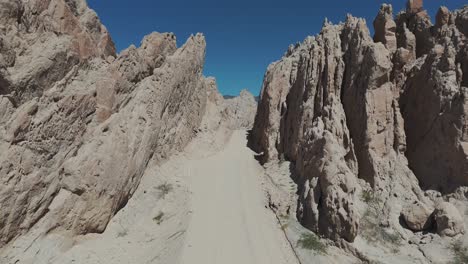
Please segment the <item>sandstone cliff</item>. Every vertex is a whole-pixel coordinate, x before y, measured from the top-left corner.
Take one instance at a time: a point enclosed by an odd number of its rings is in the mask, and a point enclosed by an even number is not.
[[[212,97],[222,98],[218,93],[213,79],[205,79],[202,74],[205,55],[205,40],[202,34],[191,36],[183,46],[177,49],[174,34],[152,33],[144,38],[140,47],[132,46],[118,54],[106,29],[100,22],[95,12],[89,9],[84,0],[42,0],[24,1],[1,0],[0,5],[0,164],[0,247],[26,232],[40,220],[47,217],[47,232],[62,230],[75,234],[98,233],[103,232],[111,218],[124,206],[135,191],[150,160],[161,162],[176,151],[182,150],[197,133],[208,110],[207,105],[223,105]]]
[[[374,21],[375,37],[371,37],[365,20],[349,16],[344,23],[333,25],[325,21],[320,34],[290,47],[282,59],[270,65],[266,73],[253,129],[248,144],[260,154],[259,159],[262,163],[286,160],[291,162],[291,172],[299,186],[297,216],[303,225],[347,248],[358,237],[364,237],[369,228],[369,217],[387,238],[392,236],[404,240],[413,236],[412,231],[430,230],[436,226],[438,234],[454,236],[464,233],[464,224],[457,209],[451,210],[450,224],[436,224],[438,209],[443,201],[449,200],[449,192],[465,193],[468,179],[467,124],[467,59],[466,30],[468,7],[451,12],[443,6],[438,12],[436,26],[432,23],[420,0],[408,1],[407,10],[400,12],[394,20],[392,6],[383,4]],[[467,198],[459,195],[463,201]]]

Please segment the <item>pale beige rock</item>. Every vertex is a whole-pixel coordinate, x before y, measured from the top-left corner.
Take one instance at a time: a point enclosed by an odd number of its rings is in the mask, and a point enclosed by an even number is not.
[[[224,99],[225,105],[225,113],[227,121],[232,129],[251,129],[253,125],[257,108],[257,103],[254,96],[250,92],[246,90],[242,90],[239,96],[229,99]]]
[[[383,4],[381,7],[379,12],[373,23],[375,31],[374,40],[376,42],[380,42],[384,44],[389,51],[395,52],[397,48],[396,29],[396,24],[393,18],[393,9],[391,5]]]
[[[420,0],[409,1],[407,12],[399,13],[393,23],[391,7],[384,4],[376,19],[374,41],[364,20],[349,16],[340,26],[325,22],[320,34],[288,49],[283,58],[269,66],[263,85],[258,109],[249,142],[262,162],[283,164],[281,178],[273,182],[290,186],[293,178],[297,185],[293,191],[270,196],[269,205],[280,214],[295,215],[304,226],[326,238],[333,251],[328,262],[340,254],[365,262],[438,263],[449,259],[440,257],[453,240],[434,234],[414,231],[428,230],[436,224],[439,235],[464,239],[464,212],[443,201],[447,200],[461,208],[466,207],[466,194],[461,191],[467,184],[468,127],[467,123],[468,49],[466,44],[468,8],[452,12],[441,8],[434,27]],[[139,48],[132,46],[117,55],[108,32],[84,0],[48,0],[12,1],[0,0],[0,186],[0,247],[8,246],[8,261],[22,263],[44,255],[53,260],[58,251],[67,250],[74,245],[76,236],[107,231],[108,224],[140,187],[138,201],[146,200],[139,180],[148,172],[148,163],[157,167],[175,152],[207,148],[221,148],[233,129],[250,128],[256,107],[254,97],[244,91],[239,98],[225,101],[217,90],[215,79],[202,77],[206,43],[202,35],[193,36],[178,50],[172,33],[153,33],[144,38]],[[376,237],[383,236],[385,241],[366,240],[363,222],[369,219],[369,210],[374,210],[372,231]],[[179,229],[177,219],[183,218],[185,228],[188,211],[169,221]],[[198,135],[201,144],[184,149]],[[158,230],[154,235],[160,237],[177,233]],[[297,225],[294,239],[306,231]],[[146,235],[144,227],[136,235],[140,238]],[[400,215],[412,231],[400,224]],[[115,223],[111,232],[124,228]],[[58,235],[68,238],[62,246]],[[190,164],[180,167],[190,172]],[[113,232],[109,239],[116,239]]]
[[[436,16],[436,24],[435,26],[440,28],[441,27],[449,24],[451,16],[451,14],[447,7],[443,6],[441,7],[440,7]]]
[[[433,225],[433,220],[432,216],[433,210],[426,205],[418,201],[404,207],[402,214],[406,223],[411,230],[416,231],[421,231],[429,229]]]
[[[354,200],[356,196],[357,180],[353,173],[356,169],[353,147],[345,124],[346,119],[339,95],[344,67],[339,35],[340,27],[325,24],[321,34],[315,38],[308,38],[302,45],[290,49],[282,60],[270,66],[266,75],[256,119],[251,138],[251,144],[258,153],[262,153],[261,161],[266,160],[284,158],[295,162],[295,168],[300,178],[300,199],[298,215],[300,221],[306,226],[328,237],[336,239],[343,237],[349,241],[353,240],[358,229],[359,216],[354,207]],[[311,80],[306,86],[300,85],[306,80]],[[318,82],[321,78],[329,80],[325,83]],[[324,56],[326,50],[330,53]]]
[[[454,12],[455,21],[456,27],[457,25],[458,30],[466,36],[468,35],[468,10],[467,8],[463,8]]]
[[[402,109],[402,114],[406,122],[407,147],[408,145],[407,155],[411,167],[420,180],[423,187],[449,192],[459,186],[468,184],[468,165],[467,154],[462,147],[464,141],[463,128],[467,125],[464,116],[467,103],[464,99],[467,91],[461,85],[461,80],[457,78],[456,51],[453,47],[449,46],[445,48],[441,46],[436,46],[431,53],[411,70],[404,86],[400,102]]]
[[[1,0],[0,3],[0,21],[1,23],[0,30],[4,30],[8,27],[13,24],[15,25],[20,21],[21,15],[21,10],[22,6],[20,0]]]
[[[421,11],[422,11],[423,7],[423,0],[408,0],[407,5],[407,11],[411,13],[417,13]]]
[[[402,92],[400,102],[402,115],[406,122],[407,150],[406,155],[409,160],[409,165],[419,179],[423,188],[439,190],[443,192],[451,192],[461,185],[467,185],[467,153],[463,147],[467,139],[464,132],[466,125],[466,100],[462,99],[466,97],[466,73],[467,67],[466,38],[463,28],[453,21],[462,21],[467,8],[452,12],[441,6],[438,13],[435,27],[431,27],[430,21],[422,16],[417,16],[407,13],[399,13],[397,34],[399,46],[410,51],[413,46],[411,39],[411,34],[415,34],[417,47],[416,52],[420,58],[416,61],[403,50],[397,53],[398,57],[395,58],[396,66],[394,74],[398,89]]]
[[[208,90],[213,90],[213,83],[202,76],[206,44],[203,35],[191,36],[183,47],[177,49],[174,35],[154,33],[145,37],[140,48],[131,48],[115,58],[115,49],[108,33],[95,14],[82,0],[32,0],[34,1],[0,2],[0,14],[5,23],[0,44],[2,59],[0,66],[0,131],[0,177],[1,181],[0,196],[0,247],[28,231],[40,220],[46,221],[46,229],[75,234],[102,233],[111,219],[127,202],[135,191],[150,159],[161,162],[175,152],[183,149],[195,135],[201,124],[207,107]],[[22,12],[18,18],[18,7]]]
[[[434,45],[434,38],[431,29],[433,25],[429,16],[427,12],[423,8],[423,0],[408,0],[408,7],[406,12],[399,13],[396,18],[397,29],[397,33],[402,31],[397,28],[403,28],[405,24],[409,30],[415,35],[416,43],[416,53],[417,57],[421,57],[422,55],[426,54],[431,50]]]
[[[447,236],[452,237],[456,236],[460,234],[464,234],[465,230],[464,223],[463,219],[460,213],[456,207],[450,203],[446,202],[443,202],[436,205],[436,210],[435,208],[434,215],[435,221],[437,225],[437,233],[442,236]]]
[[[413,230],[421,230],[430,228],[431,207],[434,202],[424,195],[420,185],[425,189],[447,190],[467,183],[464,149],[465,133],[464,102],[459,83],[464,83],[465,38],[454,23],[449,22],[450,27],[439,32],[433,30],[429,17],[422,9],[422,1],[410,1],[408,11],[398,14],[396,21],[396,30],[393,30],[391,7],[384,5],[376,19],[376,44],[371,38],[364,20],[349,16],[343,24],[333,26],[326,22],[320,34],[290,48],[281,60],[270,65],[265,76],[257,114],[249,144],[257,152],[262,163],[284,159],[292,162],[292,173],[299,185],[298,220],[311,230],[337,241],[341,239],[353,241],[359,233],[360,214],[365,213],[365,206],[356,201],[356,190],[360,188],[359,178],[369,183],[378,195],[376,206],[379,215],[374,221],[380,226],[393,230],[400,236],[407,237],[409,231],[400,225],[399,218],[403,210]],[[444,114],[425,119],[443,103],[455,121],[444,120]],[[412,200],[421,205],[416,212],[403,207]],[[433,102],[426,93],[425,89],[439,95]],[[447,47],[435,45],[439,42],[448,43]],[[454,75],[457,62],[460,69]],[[426,185],[430,181],[440,183]],[[439,109],[433,113],[444,113]],[[420,137],[424,142],[416,143]]]
[[[406,23],[404,23],[397,27],[397,43],[399,48],[402,48],[408,51],[409,55],[409,60],[403,63],[405,64],[411,62],[416,59],[416,38],[414,34],[409,30],[408,29]]]

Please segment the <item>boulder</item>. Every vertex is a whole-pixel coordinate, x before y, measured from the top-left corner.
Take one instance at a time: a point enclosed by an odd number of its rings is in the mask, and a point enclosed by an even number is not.
[[[421,202],[417,201],[407,206],[402,210],[402,215],[407,225],[411,230],[416,231],[421,231],[429,229],[433,224],[433,220],[432,216],[433,210],[426,205]]]
[[[465,233],[465,230],[463,218],[458,210],[455,206],[448,202],[443,202],[438,204],[437,203],[434,213],[434,218],[437,225],[437,233],[442,236],[446,236],[453,237]]]

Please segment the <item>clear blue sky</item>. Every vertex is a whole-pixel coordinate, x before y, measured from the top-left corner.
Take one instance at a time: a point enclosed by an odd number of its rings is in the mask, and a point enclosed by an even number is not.
[[[266,68],[271,62],[279,60],[290,44],[302,41],[306,36],[318,34],[325,16],[334,23],[343,21],[347,13],[366,18],[368,25],[372,30],[372,22],[382,2],[373,0],[289,0],[285,1],[267,0],[151,0],[88,0],[88,4],[96,11],[111,33],[119,52],[132,44],[139,45],[142,38],[153,31],[162,32],[172,32],[176,34],[179,46],[183,44],[192,33],[203,32],[207,41],[207,55],[204,75],[214,76],[217,80],[220,91],[224,94],[237,95],[241,89],[246,88],[255,94],[259,93]],[[467,4],[467,0],[425,0],[425,6],[431,17],[435,17],[438,6],[445,5],[451,10]],[[395,14],[404,8],[406,0],[390,0],[385,2],[393,4]]]

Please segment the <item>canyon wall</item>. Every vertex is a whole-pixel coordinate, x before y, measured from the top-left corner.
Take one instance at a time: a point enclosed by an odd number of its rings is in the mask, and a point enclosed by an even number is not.
[[[419,1],[409,1],[406,10],[394,16],[391,5],[383,4],[374,21],[375,34],[372,39],[365,20],[348,15],[344,23],[333,25],[325,21],[321,33],[289,48],[283,58],[269,66],[265,76],[254,126],[249,139],[250,146],[259,154],[259,162],[266,163],[278,160],[289,160],[293,164],[291,170],[299,187],[298,218],[304,226],[328,238],[353,242],[359,232],[363,208],[361,196],[370,188],[381,203],[379,214],[383,217],[380,226],[401,228],[400,215],[410,221],[406,210],[415,204],[429,208],[429,214],[420,217],[426,222],[440,201],[428,197],[426,191],[433,190],[446,194],[468,185],[467,118],[467,61],[466,30],[468,7],[452,12],[443,6],[438,12],[435,26]]]
[[[65,230],[75,234],[99,233],[104,231],[109,221],[127,202],[135,191],[150,159],[163,162],[172,153],[183,149],[197,133],[206,111],[207,104],[219,97],[215,81],[202,76],[206,43],[202,34],[192,35],[182,47],[177,49],[175,35],[168,33],[152,33],[143,39],[140,47],[131,46],[117,55],[111,37],[94,12],[87,7],[85,0],[0,0],[0,174],[0,247],[28,230],[43,217],[48,216],[48,230]]]

